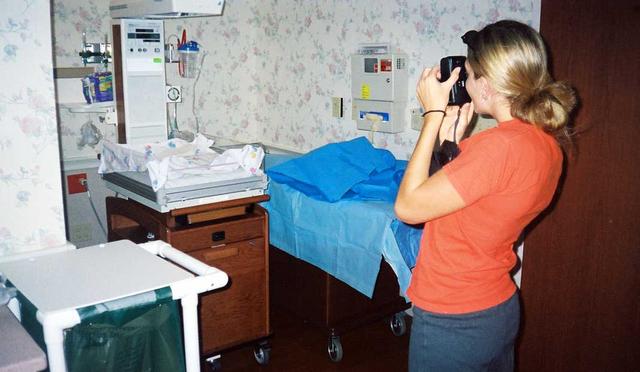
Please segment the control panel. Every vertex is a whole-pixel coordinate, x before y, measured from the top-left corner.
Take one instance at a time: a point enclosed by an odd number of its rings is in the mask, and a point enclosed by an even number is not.
[[[119,142],[125,142],[129,144],[146,143],[167,140],[166,87],[164,52],[164,29],[162,20],[136,19],[120,19],[119,24],[120,40],[115,40],[116,44],[120,44],[121,61],[122,65],[121,76],[116,77],[118,83],[122,83],[122,97],[115,97],[118,101],[123,99],[124,119],[117,125],[125,125],[124,132],[119,129],[119,133],[125,132],[124,138],[119,138]]]
[[[352,118],[357,122],[357,129],[392,133],[403,132],[405,125],[404,119],[408,94],[407,56],[403,53],[393,51],[389,45],[362,45],[357,54],[351,55],[352,91],[353,102],[352,113]]]

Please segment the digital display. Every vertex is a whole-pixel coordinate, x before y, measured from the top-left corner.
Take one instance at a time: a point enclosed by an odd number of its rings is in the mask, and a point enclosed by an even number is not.
[[[127,37],[130,39],[136,39],[153,40],[160,40],[160,34],[158,33],[128,33]]]
[[[369,73],[377,73],[378,71],[378,59],[376,58],[364,58],[364,72]]]

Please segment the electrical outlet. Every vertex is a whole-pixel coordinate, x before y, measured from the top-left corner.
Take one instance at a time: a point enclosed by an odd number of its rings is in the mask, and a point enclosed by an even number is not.
[[[413,108],[415,109],[411,109],[411,127],[412,129],[420,131],[422,128],[423,124],[423,120],[422,116],[423,110],[420,108]]]
[[[343,111],[343,98],[339,97],[332,97],[332,116],[338,118],[342,118],[344,114]]]
[[[86,173],[77,173],[79,174],[67,175],[67,190],[68,194],[72,194],[86,192],[87,188],[86,183],[88,178]]]

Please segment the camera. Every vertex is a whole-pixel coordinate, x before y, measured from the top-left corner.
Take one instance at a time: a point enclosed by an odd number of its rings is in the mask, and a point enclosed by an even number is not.
[[[465,66],[466,57],[462,56],[448,56],[441,59],[440,63],[441,77],[441,81],[446,81],[450,76],[453,69],[457,67],[461,68],[458,80],[456,81],[451,90],[448,103],[450,105],[463,105],[464,103],[471,102],[471,99],[465,87],[466,84],[467,74]]]

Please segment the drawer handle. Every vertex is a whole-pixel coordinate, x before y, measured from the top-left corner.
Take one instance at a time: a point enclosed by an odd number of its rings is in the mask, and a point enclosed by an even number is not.
[[[223,230],[224,231],[219,231],[213,232],[211,237],[212,239],[212,241],[220,241],[225,240],[225,231]]]
[[[205,261],[209,261],[224,258],[235,256],[239,255],[239,251],[238,247],[227,247],[229,248],[217,249],[213,250],[204,254],[203,257]]]

